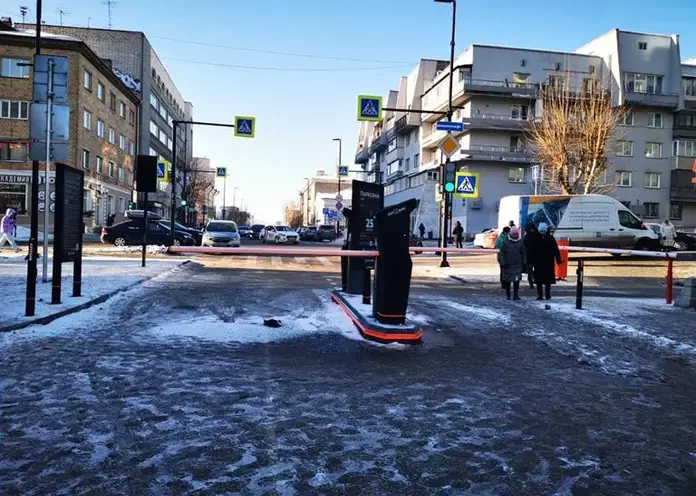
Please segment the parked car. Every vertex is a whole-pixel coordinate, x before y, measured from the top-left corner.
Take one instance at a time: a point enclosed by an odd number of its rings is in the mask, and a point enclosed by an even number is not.
[[[696,251],[696,233],[689,233],[681,231],[678,231],[675,241],[675,248],[680,251]]]
[[[144,210],[127,210],[125,213],[125,217],[129,219],[142,219],[144,215]],[[160,215],[150,211],[147,212],[148,219],[155,220],[163,219]]]
[[[245,238],[243,237],[248,237],[250,229],[250,226],[238,226],[238,230],[240,237]]]
[[[310,241],[315,241],[316,239],[316,234],[317,230],[316,226],[310,226],[305,228],[304,228],[299,231],[300,237],[301,240]]]
[[[475,247],[490,249],[494,248],[498,237],[498,232],[494,229],[487,229],[475,235],[473,243]]]
[[[239,230],[235,222],[231,221],[215,220],[217,221],[210,221],[203,232],[202,246],[222,247],[240,247],[241,243],[241,238]]]
[[[269,225],[263,230],[260,238],[263,243],[274,243],[278,244],[285,243],[299,244],[299,234],[287,226],[271,226]]]
[[[260,239],[260,235],[263,230],[266,227],[262,224],[255,224],[253,225],[252,225],[247,235],[250,239]]]
[[[132,219],[112,226],[102,228],[101,236],[101,242],[107,244],[113,244],[117,246],[138,245],[143,243],[143,224],[142,220]],[[171,243],[171,231],[167,225],[163,225],[159,220],[148,221],[147,240],[147,244],[169,246]],[[194,246],[195,242],[194,238],[186,232],[175,229],[174,238],[174,245]]]
[[[186,232],[191,235],[194,239],[196,246],[200,246],[202,241],[203,231],[199,229],[192,227],[187,226],[175,220],[175,230],[180,231]],[[167,219],[161,219],[161,222],[165,224],[169,228],[171,220]],[[148,217],[149,219],[149,212]]]
[[[315,241],[334,241],[337,237],[335,225],[320,225],[316,228]]]

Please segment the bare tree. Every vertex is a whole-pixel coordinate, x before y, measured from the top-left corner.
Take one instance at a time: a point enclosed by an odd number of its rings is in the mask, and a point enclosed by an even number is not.
[[[303,217],[300,205],[296,202],[289,202],[285,204],[284,215],[284,219],[286,224],[291,227],[295,229],[301,227],[303,221]]]
[[[246,225],[251,215],[247,212],[242,210],[235,206],[231,207],[227,207],[225,214],[226,220],[230,220],[235,222],[239,225]]]
[[[566,74],[561,77],[553,78],[551,83],[539,87],[542,111],[541,117],[532,121],[527,134],[533,153],[543,172],[545,185],[549,191],[570,194],[608,193],[615,187],[615,183],[606,181],[610,167],[609,156],[614,148],[618,133],[618,124],[626,112],[625,108],[613,106],[609,85],[594,75],[584,78],[580,87],[571,88],[572,74]]]

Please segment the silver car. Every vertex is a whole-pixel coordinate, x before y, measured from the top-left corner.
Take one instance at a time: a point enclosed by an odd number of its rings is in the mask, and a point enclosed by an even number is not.
[[[203,232],[202,242],[202,246],[217,247],[240,247],[241,243],[241,238],[236,223],[232,221],[214,220],[216,221],[210,221]]]

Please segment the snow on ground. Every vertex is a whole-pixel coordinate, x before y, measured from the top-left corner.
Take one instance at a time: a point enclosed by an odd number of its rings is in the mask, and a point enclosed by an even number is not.
[[[23,322],[57,313],[158,275],[181,264],[181,261],[158,260],[150,260],[147,267],[142,268],[138,260],[109,259],[105,257],[99,259],[83,258],[82,289],[82,297],[72,298],[72,283],[73,263],[63,264],[62,291],[62,303],[58,305],[50,305],[51,297],[51,289],[52,260],[49,260],[48,274],[49,282],[43,284],[40,280],[42,269],[40,259],[38,270],[36,315],[32,317],[25,317],[26,276],[26,265],[22,259],[4,260],[0,258],[0,285],[2,289],[2,304],[0,308],[0,327]]]
[[[372,304],[364,304],[362,301],[362,295],[343,294],[346,299],[370,324],[379,326],[384,328],[399,329],[405,327],[400,325],[381,324],[376,318],[372,317]],[[430,320],[427,316],[411,311],[412,312],[407,312],[406,325],[422,325],[427,324]]]

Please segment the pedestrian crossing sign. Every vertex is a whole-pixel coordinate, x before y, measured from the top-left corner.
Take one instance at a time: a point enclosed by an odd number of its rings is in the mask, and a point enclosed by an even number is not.
[[[216,167],[216,177],[220,177],[224,178],[227,177],[227,168],[225,167]]]
[[[169,183],[169,174],[171,167],[171,163],[163,158],[159,156],[157,164],[157,180],[160,182]]]
[[[357,121],[382,121],[382,96],[358,95]]]
[[[255,134],[255,117],[247,116],[235,116],[234,123],[234,136],[239,137],[250,138],[254,138]]]
[[[455,188],[454,195],[461,198],[478,198],[479,194],[479,174],[470,172],[457,172],[455,178]]]

